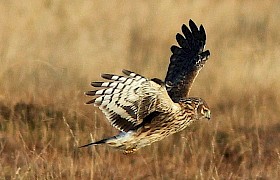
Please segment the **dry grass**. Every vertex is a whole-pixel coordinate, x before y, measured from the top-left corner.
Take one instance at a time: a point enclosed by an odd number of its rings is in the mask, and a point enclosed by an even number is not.
[[[0,179],[168,179],[280,179],[280,173],[280,81],[279,43],[280,41],[280,6],[278,1],[208,1],[204,0],[194,1],[113,1],[109,3],[104,1],[34,1],[0,2],[0,115]],[[213,115],[211,122],[200,122],[191,128],[141,150],[134,155],[126,156],[107,147],[100,146],[86,149],[77,149],[77,145],[84,144],[92,139],[97,140],[117,133],[108,124],[102,114],[94,107],[82,105],[88,99],[83,96],[83,91],[91,89],[88,85],[91,80],[98,80],[101,72],[119,73],[122,68],[134,70],[149,77],[155,76],[164,78],[170,55],[169,47],[175,42],[175,33],[179,31],[181,24],[187,22],[190,17],[197,23],[204,23],[208,37],[207,46],[211,51],[211,58],[198,77],[192,90],[192,95],[203,97],[211,107]]]

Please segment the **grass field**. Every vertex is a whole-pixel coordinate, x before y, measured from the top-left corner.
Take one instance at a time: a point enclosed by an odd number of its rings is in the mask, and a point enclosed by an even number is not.
[[[156,1],[81,1],[53,0],[37,1],[0,1],[0,163],[0,179],[220,179],[280,179],[280,47],[280,3],[274,0],[258,1],[233,1],[229,0],[221,1],[192,0]],[[181,23],[187,23],[191,17],[197,24],[203,24],[207,33],[207,47],[211,52],[211,57],[196,80],[191,92],[191,96],[198,96],[204,98],[212,109],[212,121],[202,121],[181,132],[143,149],[132,155],[127,156],[118,151],[102,146],[80,149],[77,146],[118,133],[108,123],[98,109],[84,104],[88,99],[82,92],[92,89],[88,84],[94,80],[100,80],[100,73],[120,73],[122,69],[129,69],[149,77],[164,78],[169,61],[170,46],[175,43],[175,34],[180,31]]]

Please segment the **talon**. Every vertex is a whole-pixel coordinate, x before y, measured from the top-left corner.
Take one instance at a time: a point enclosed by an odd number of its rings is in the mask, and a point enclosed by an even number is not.
[[[137,152],[136,151],[136,149],[134,148],[132,149],[126,149],[123,153],[126,155],[133,153]]]

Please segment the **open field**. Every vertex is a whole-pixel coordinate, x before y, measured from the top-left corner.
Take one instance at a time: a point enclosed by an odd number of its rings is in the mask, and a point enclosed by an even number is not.
[[[257,1],[250,0],[246,1],[208,1],[204,0],[192,1],[109,1],[70,1],[64,0],[54,1],[50,0],[40,1],[0,1],[0,167],[0,179],[220,179],[280,179],[280,49],[280,2],[275,0]],[[212,52],[208,62],[199,75],[190,94],[204,98],[212,109],[212,121],[202,121],[183,131],[128,156],[104,146],[81,149],[77,149],[77,146],[118,133],[107,122],[98,109],[84,104],[88,99],[82,92],[92,89],[88,84],[94,80],[100,80],[100,73],[120,73],[122,69],[130,69],[146,76],[164,78],[169,60],[171,44],[175,44],[175,34],[180,31],[181,23],[187,23],[191,17],[197,24],[203,24],[207,33],[207,41],[206,48]]]

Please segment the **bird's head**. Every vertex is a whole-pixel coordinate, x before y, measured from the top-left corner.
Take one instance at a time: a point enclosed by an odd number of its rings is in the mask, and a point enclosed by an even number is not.
[[[209,120],[210,120],[211,116],[211,112],[209,107],[206,102],[206,101],[200,98],[196,98],[192,97],[194,98],[181,99],[180,101],[182,106],[184,106],[184,107],[192,112],[197,120],[205,118]]]
[[[205,118],[209,120],[210,120],[211,116],[211,112],[208,106],[205,101],[201,99],[201,100],[197,107],[197,118],[200,119]]]

